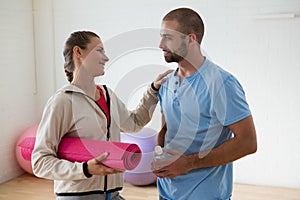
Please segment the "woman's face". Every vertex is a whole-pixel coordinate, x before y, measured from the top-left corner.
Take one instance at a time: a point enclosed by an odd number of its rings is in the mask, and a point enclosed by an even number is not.
[[[91,41],[87,46],[87,48],[82,51],[82,66],[90,76],[95,77],[99,76],[104,75],[104,67],[105,63],[110,59],[106,56],[105,51],[103,45],[103,44],[100,39],[96,37],[92,37],[91,40]]]

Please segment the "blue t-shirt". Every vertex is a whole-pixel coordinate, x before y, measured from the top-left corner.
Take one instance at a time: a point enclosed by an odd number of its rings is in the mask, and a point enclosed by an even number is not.
[[[159,91],[159,97],[161,108],[166,120],[167,126],[167,131],[165,137],[165,147],[182,152],[187,155],[209,150],[220,145],[232,137],[232,133],[227,126],[245,118],[251,114],[249,107],[246,101],[244,91],[236,78],[207,59],[205,61],[198,71],[190,76],[185,78],[181,84],[175,71],[167,76],[167,80],[162,86]],[[232,193],[232,163],[215,167],[196,169],[192,170],[186,174],[178,176],[174,178],[158,178],[158,189],[161,196],[167,199],[174,200],[214,200],[218,199],[222,200],[229,199]]]

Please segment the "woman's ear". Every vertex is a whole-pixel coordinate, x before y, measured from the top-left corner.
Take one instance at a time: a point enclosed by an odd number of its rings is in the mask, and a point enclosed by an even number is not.
[[[73,49],[73,55],[77,58],[81,57],[82,55],[81,48],[78,46],[74,46]]]

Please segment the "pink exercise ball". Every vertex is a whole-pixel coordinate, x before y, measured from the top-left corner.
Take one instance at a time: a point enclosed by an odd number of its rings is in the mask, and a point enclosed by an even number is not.
[[[121,142],[133,143],[138,145],[140,148],[142,152],[142,158],[139,164],[135,169],[131,170],[125,171],[124,176],[125,181],[134,185],[147,185],[155,183],[157,178],[152,172],[151,167],[151,163],[153,159],[153,150],[157,143],[157,132],[154,130],[150,128],[143,128],[142,130],[136,133],[121,133]]]
[[[31,174],[33,174],[31,163],[31,158],[29,159],[24,159],[21,152],[21,147],[17,145],[20,144],[25,138],[30,137],[35,137],[37,132],[38,126],[38,124],[27,129],[22,133],[18,139],[16,146],[16,148],[15,152],[17,160],[22,169]]]

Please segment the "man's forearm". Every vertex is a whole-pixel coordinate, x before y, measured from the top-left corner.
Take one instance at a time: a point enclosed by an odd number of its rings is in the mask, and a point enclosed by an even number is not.
[[[162,126],[162,127],[158,134],[157,141],[157,145],[161,146],[162,148],[164,145],[165,134],[167,130],[166,123]]]
[[[235,136],[217,147],[205,152],[201,152],[197,154],[189,155],[189,164],[191,164],[192,168],[203,168],[217,166],[229,163],[234,161],[249,154],[255,153],[257,149],[257,144],[255,127],[253,121],[252,117],[251,115],[235,123],[228,126]]]
[[[188,155],[189,161],[189,165],[190,165],[192,169],[201,168],[211,167],[223,165],[234,161],[247,155],[256,152],[256,141],[243,141],[238,138],[235,137],[225,142],[219,146],[211,150],[194,154]]]

